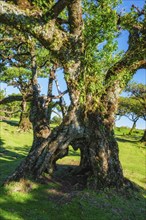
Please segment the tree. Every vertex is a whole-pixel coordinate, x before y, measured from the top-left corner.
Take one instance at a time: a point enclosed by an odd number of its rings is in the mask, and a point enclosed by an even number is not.
[[[12,116],[15,117],[19,117],[20,113],[20,107],[18,102],[16,101],[15,100],[12,104],[6,103],[8,104],[2,105],[0,107],[0,116],[1,120],[11,118]],[[1,100],[5,99],[6,95],[6,91],[4,90],[0,90],[0,100]],[[11,97],[15,96],[15,93],[14,95],[13,93]]]
[[[131,82],[131,84],[130,82],[126,88],[126,90],[130,95],[130,96],[136,100],[138,106],[140,106],[139,111],[137,111],[137,114],[141,115],[141,119],[142,117],[146,122],[146,111],[145,113],[146,105],[146,85],[145,85],[141,83],[139,84],[135,82]],[[144,131],[144,134],[141,140],[145,142],[146,140],[146,131]],[[136,109],[136,106],[135,107]]]
[[[141,118],[145,119],[145,110],[144,105],[140,104],[142,103],[134,97],[120,97],[119,100],[119,105],[117,113],[118,116],[123,117],[121,116],[126,116],[127,118],[133,122],[133,124],[129,132],[129,135],[132,134],[133,131],[136,127],[136,122],[137,122],[139,118]]]
[[[1,65],[1,80],[9,85],[10,85],[17,88],[22,96],[21,105],[20,104],[21,110],[19,125],[19,128],[23,130],[28,130],[31,126],[31,124],[29,120],[29,106],[27,102],[28,97],[32,96],[32,85],[31,81],[32,75],[31,66],[32,54],[32,48],[35,52],[36,59],[37,65],[37,70],[39,73],[39,77],[46,77],[48,76],[49,66],[50,62],[48,65],[49,59],[49,54],[47,50],[46,50],[38,44],[38,42],[29,36],[27,38],[17,31],[13,29],[12,34],[9,28],[5,33],[3,25],[1,29],[2,37],[3,37],[0,43],[0,45],[3,49],[0,55]],[[5,100],[8,102],[8,101],[12,101],[11,97],[10,99]]]
[[[120,16],[116,11],[117,1],[91,1],[72,0],[44,1],[46,8],[40,3],[43,1],[25,1],[26,5],[20,0],[15,3],[0,1],[0,16],[1,22],[22,32],[28,33],[37,39],[49,52],[58,65],[64,69],[64,74],[71,102],[67,112],[64,116],[63,121],[59,127],[55,128],[51,132],[48,127],[48,123],[44,116],[45,108],[48,98],[43,105],[38,105],[39,96],[36,80],[35,61],[33,60],[32,68],[33,76],[32,80],[33,84],[33,104],[31,112],[35,136],[31,151],[25,159],[10,177],[6,181],[15,180],[28,175],[38,178],[45,172],[49,172],[52,168],[54,162],[59,154],[69,147],[70,143],[74,149],[80,148],[81,154],[81,160],[78,172],[83,176],[88,185],[96,189],[113,186],[120,187],[126,183],[123,174],[118,154],[118,146],[113,131],[114,119],[117,108],[119,94],[124,88],[129,80],[138,68],[146,68],[146,61],[144,58],[146,50],[146,43],[144,39],[146,35],[144,10],[141,11],[134,7],[132,12],[126,13]],[[129,48],[121,57],[112,55],[115,50],[114,40],[119,32],[119,27],[129,31]],[[102,42],[103,47],[99,47]]]

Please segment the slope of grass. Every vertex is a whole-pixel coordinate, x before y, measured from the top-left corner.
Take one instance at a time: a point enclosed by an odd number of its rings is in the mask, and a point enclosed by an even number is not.
[[[0,128],[0,132],[1,136],[0,141],[0,166],[1,173],[0,174],[0,185],[6,177],[13,171],[20,162],[27,154],[28,150],[29,151],[32,141],[32,131],[25,133],[19,131],[17,126],[17,122],[13,121],[9,122],[8,121],[4,122],[1,122]]]
[[[85,220],[115,220],[145,220],[145,200],[144,196],[145,190],[144,191],[145,183],[144,185],[145,177],[145,150],[144,145],[138,141],[142,135],[142,131],[136,131],[139,133],[134,133],[132,137],[127,136],[128,130],[124,129],[116,130],[120,151],[120,157],[125,176],[141,187],[141,192],[131,192],[133,191],[125,192],[121,191],[117,192],[113,189],[107,190],[103,192],[95,192],[87,190],[81,191],[75,189],[71,192],[63,190],[68,183],[56,181],[51,181],[45,185],[29,180],[21,180],[20,182],[12,183],[7,186],[0,188],[0,219],[5,220]],[[1,122],[1,136],[0,159],[0,183],[3,182],[7,175],[9,175],[27,154],[30,148],[32,140],[32,132],[20,133],[15,123]],[[79,164],[79,151],[73,151],[70,147],[70,152],[68,157],[59,160],[59,166],[62,166],[65,170],[67,164],[74,166]]]
[[[143,134],[143,131],[141,130],[135,130],[131,136],[127,135],[129,131],[129,129],[125,128],[119,128],[121,129],[116,129],[116,134],[119,145],[119,151],[120,161],[121,161],[124,173],[124,174],[127,178],[131,180],[140,186],[146,189],[146,148],[144,144],[139,141],[141,138]]]

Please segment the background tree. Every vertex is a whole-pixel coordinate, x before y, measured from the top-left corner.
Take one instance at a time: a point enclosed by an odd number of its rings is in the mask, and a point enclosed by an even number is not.
[[[142,103],[134,97],[120,97],[119,100],[119,105],[118,109],[117,114],[119,117],[125,116],[130,120],[134,123],[133,124],[129,132],[129,135],[132,134],[133,131],[136,127],[136,122],[141,118],[145,120],[145,110],[144,105],[140,104]]]
[[[44,0],[46,6],[45,10],[40,3],[42,1],[27,2],[30,7],[24,5],[22,10],[22,1],[20,0],[11,5],[9,2],[0,1],[0,16],[1,22],[11,27],[14,27],[22,32],[28,33],[37,39],[45,48],[49,50],[51,56],[64,71],[64,75],[66,82],[71,103],[61,125],[51,131],[48,126],[48,122],[43,115],[48,105],[49,95],[42,105],[39,101],[39,93],[37,87],[37,76],[34,59],[32,63],[33,101],[31,114],[36,137],[31,150],[26,158],[7,181],[18,179],[30,174],[38,178],[45,172],[52,169],[53,164],[59,154],[66,149],[71,144],[75,149],[80,148],[81,154],[81,161],[79,170],[88,186],[92,186],[96,189],[113,186],[120,187],[127,182],[124,178],[118,155],[118,146],[114,136],[113,128],[115,115],[117,108],[119,95],[133,75],[137,69],[146,67],[145,55],[146,51],[145,38],[146,33],[145,26],[145,17],[144,10],[139,10],[133,6],[133,11],[120,15],[116,12],[117,1],[85,1],[77,0],[71,1],[61,0],[48,2]],[[119,28],[129,31],[129,49],[120,57],[115,57],[115,47],[114,40],[119,32]],[[39,136],[42,130],[43,135]]]
[[[19,128],[23,130],[28,130],[31,126],[31,124],[29,120],[29,112],[30,106],[27,102],[27,100],[31,95],[32,97],[32,81],[31,83],[32,76],[31,65],[32,57],[31,55],[32,45],[36,45],[35,53],[37,65],[37,70],[39,73],[39,77],[46,77],[48,76],[49,66],[50,65],[49,60],[49,53],[42,47],[33,39],[31,39],[29,35],[28,38],[27,38],[21,34],[16,31],[16,30],[11,33],[9,29],[8,28],[6,32],[3,31],[3,25],[2,28],[2,37],[3,37],[0,43],[0,45],[3,49],[0,55],[1,63],[1,81],[7,83],[8,87],[10,85],[17,88],[22,96],[21,105],[20,104],[21,110],[19,125]],[[10,101],[8,102],[15,101],[10,98],[10,99],[7,98],[6,102]]]
[[[12,117],[19,117],[20,113],[20,107],[19,102],[16,101],[11,104],[1,105],[0,106],[0,116],[1,120],[10,119]],[[5,98],[6,97],[6,93],[5,90],[0,90],[0,100]],[[12,94],[12,96],[15,96],[15,94]]]
[[[141,83],[139,84],[135,82],[131,82],[133,83],[129,83],[126,89],[126,90],[130,95],[132,97],[138,101],[136,102],[139,102],[139,104],[137,103],[139,105],[141,105],[141,109],[139,109],[139,111],[141,115],[141,116],[146,122],[146,111],[145,113],[146,105],[146,85],[145,85]],[[145,129],[144,134],[141,140],[142,141],[144,141],[145,143],[146,139],[146,131]]]

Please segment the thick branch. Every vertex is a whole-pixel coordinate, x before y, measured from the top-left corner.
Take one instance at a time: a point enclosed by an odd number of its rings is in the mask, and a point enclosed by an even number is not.
[[[10,103],[16,101],[22,101],[23,99],[21,95],[17,95],[15,96],[9,96],[1,100],[0,99],[0,104],[5,104]]]
[[[54,18],[53,20],[52,18],[48,23],[46,23],[40,18],[35,18],[31,15],[31,11],[25,11],[18,8],[18,7],[6,2],[2,1],[0,1],[0,19],[2,23],[6,24],[15,28],[22,32],[27,32],[29,33],[36,38],[42,43],[42,45],[53,52],[58,51],[66,42],[67,38],[67,34],[63,31],[56,27]],[[53,43],[58,42],[55,44]]]
[[[69,18],[70,30],[72,34],[79,36],[81,35],[82,19],[82,13],[81,0],[73,0],[75,1],[70,1],[68,8],[69,12]]]
[[[140,35],[139,38],[135,39],[135,37],[131,37],[129,34],[129,40],[131,40],[128,51],[125,54],[122,59],[109,69],[106,75],[105,80],[105,84],[106,90],[105,94],[102,95],[101,102],[103,103],[105,111],[105,123],[110,125],[112,127],[114,123],[115,114],[117,110],[118,104],[118,100],[120,92],[121,92],[131,78],[135,72],[137,70],[141,68],[146,68],[146,61],[145,57],[146,51],[146,43],[143,39],[142,41]]]
[[[23,99],[24,98],[20,95],[16,95],[14,96],[9,96],[1,100],[0,101],[0,105],[3,104],[12,103],[10,102],[18,101],[22,101]],[[69,91],[67,90],[66,90],[60,94],[56,96],[54,95],[50,95],[49,98],[54,99],[59,99]],[[28,101],[32,101],[32,95],[29,95],[25,97],[25,100]],[[41,100],[42,99],[41,95],[39,98],[38,96],[38,100]]]

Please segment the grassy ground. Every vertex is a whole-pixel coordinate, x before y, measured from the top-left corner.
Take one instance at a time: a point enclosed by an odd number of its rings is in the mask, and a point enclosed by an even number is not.
[[[111,190],[107,190],[103,192],[95,192],[87,190],[81,191],[77,190],[76,186],[72,187],[72,183],[68,181],[64,182],[50,180],[49,184],[42,184],[28,180],[22,180],[17,183],[11,183],[10,185],[0,188],[0,219],[5,220],[83,220],[138,220],[145,220],[146,189],[145,186],[146,179],[145,172],[145,148],[143,144],[138,141],[142,135],[142,131],[135,131],[132,136],[129,137],[127,128],[116,128],[116,136],[119,143],[120,155],[121,162],[123,167],[125,176],[134,182],[140,188],[140,192],[131,192],[133,191],[126,192]],[[9,175],[26,155],[30,148],[32,140],[32,132],[24,133],[20,133],[16,125],[15,120],[11,122],[1,122],[1,130],[0,165],[0,184],[3,182],[7,175]],[[74,152],[71,148],[70,150],[69,156],[59,161],[59,166],[58,173],[63,174],[65,179],[66,172],[61,173],[63,169],[65,171],[68,169],[79,164],[79,158],[80,160],[79,152]],[[73,191],[66,190],[70,188]]]

